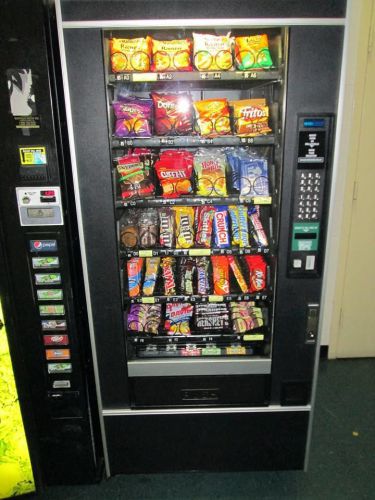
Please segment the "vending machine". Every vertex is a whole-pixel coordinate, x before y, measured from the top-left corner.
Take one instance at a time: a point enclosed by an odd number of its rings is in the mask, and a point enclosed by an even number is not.
[[[28,147],[25,158],[45,158],[39,167],[20,166],[18,183],[9,193],[18,210],[13,225],[22,226],[26,238],[27,272],[32,274],[33,299],[43,313],[42,292],[51,286],[34,278],[40,272],[32,268],[33,241],[57,241],[66,221],[76,221],[81,267],[76,289],[85,291],[80,299],[69,296],[71,308],[78,308],[77,300],[83,301],[89,331],[81,331],[89,346],[83,347],[92,363],[96,400],[85,400],[87,412],[98,416],[100,430],[93,438],[102,445],[107,476],[122,473],[194,470],[229,470],[301,469],[306,467],[311,430],[319,344],[318,334],[325,245],[333,166],[334,145],[345,22],[345,1],[273,2],[121,1],[55,0],[62,87],[57,97],[66,114],[67,144],[61,148],[71,159],[58,167],[64,180],[48,178],[49,166],[39,141],[31,138],[14,146]],[[52,378],[48,389],[59,401],[62,409],[69,406],[74,390]],[[58,248],[70,252],[74,242],[65,236]],[[43,177],[30,180],[21,175],[39,169]],[[71,271],[66,269],[62,282],[67,284]],[[52,249],[47,256],[64,259]],[[56,304],[67,307],[61,296]],[[83,364],[81,372],[91,379]]]

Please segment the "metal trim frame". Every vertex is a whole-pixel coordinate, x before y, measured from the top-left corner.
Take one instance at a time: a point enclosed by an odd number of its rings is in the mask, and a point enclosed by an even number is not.
[[[342,213],[341,208],[343,194],[342,189],[338,193],[337,184],[337,177],[343,174],[341,155],[342,130],[345,111],[347,105],[344,101],[344,97],[349,68],[349,64],[348,55],[350,38],[351,14],[355,8],[353,0],[348,0],[345,21],[344,39],[343,44],[341,70],[337,111],[335,136],[334,141],[334,150],[331,185],[329,214],[328,218],[326,248],[324,263],[324,270],[320,306],[319,322],[312,387],[311,402],[312,411],[309,420],[306,446],[304,470],[308,468],[312,434],[313,419],[315,407],[318,376],[319,360],[319,352],[324,329],[328,327],[332,313],[333,308],[332,295],[332,291],[330,291],[330,282],[334,281],[337,271],[337,265],[333,265],[333,261],[337,261],[336,257],[338,252],[339,242],[334,236],[329,236],[335,234],[331,229],[332,225],[338,226],[337,216]],[[342,224],[342,215],[339,218],[339,224]]]
[[[186,28],[225,27],[239,28],[260,27],[308,26],[336,26],[345,25],[345,18],[248,18],[232,19],[211,18],[207,19],[172,19],[168,20],[164,19],[129,20],[75,21],[68,21],[62,22],[63,29],[87,28],[120,29],[165,28],[175,28],[183,26]],[[59,5],[61,0],[56,0]]]
[[[242,359],[231,359],[189,358],[185,359],[177,358],[175,359],[153,359],[130,361],[128,363],[128,369],[129,377],[176,376],[215,375],[234,375],[257,374],[271,374],[271,359],[258,359],[254,358]]]
[[[80,243],[80,249],[82,257],[82,267],[87,307],[87,312],[93,360],[93,366],[99,413],[99,419],[103,444],[103,450],[106,473],[109,478],[110,475],[109,460],[103,419],[102,414],[103,409],[100,386],[100,379],[98,367],[96,347],[93,321],[91,300],[87,264],[85,242],[82,217],[81,205],[79,192],[80,192],[75,149],[74,129],[72,117],[69,84],[62,20],[62,16],[60,0],[56,0],[55,5],[58,34],[64,94],[66,106],[66,115],[71,159],[74,194],[76,206],[77,220]]]
[[[145,410],[145,409],[140,410],[128,409],[111,409],[103,411],[103,417],[120,416],[142,416],[165,415],[210,414],[221,414],[246,413],[285,412],[311,412],[311,405],[301,406],[287,406],[271,405],[267,407],[235,407],[217,408],[218,407],[211,408],[198,408],[156,409]]]

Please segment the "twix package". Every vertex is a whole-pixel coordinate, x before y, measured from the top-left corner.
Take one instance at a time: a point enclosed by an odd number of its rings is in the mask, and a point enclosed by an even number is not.
[[[265,134],[272,132],[268,122],[269,118],[269,108],[266,103],[266,99],[244,99],[246,100],[231,101],[230,105],[233,109],[235,133],[240,136],[255,136]]]
[[[112,38],[110,41],[110,50],[112,70],[114,73],[123,72],[131,72],[135,71],[142,72],[146,72],[150,70],[151,52],[151,38],[147,36],[144,38],[135,38],[131,39],[119,38]]]

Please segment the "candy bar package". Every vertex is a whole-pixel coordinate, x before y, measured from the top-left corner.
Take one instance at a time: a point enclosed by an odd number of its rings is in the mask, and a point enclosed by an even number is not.
[[[143,285],[142,292],[144,296],[151,296],[153,295],[158,274],[160,263],[160,257],[151,257],[146,259],[146,263],[145,276]]]
[[[197,196],[214,196],[223,197],[227,196],[226,175],[226,169],[227,163],[225,154],[221,150],[215,149],[208,150],[206,149],[199,149],[194,157],[194,168],[197,184]]]
[[[197,206],[195,212],[195,221],[196,229],[195,242],[197,246],[202,247],[209,248],[211,247],[211,243],[213,228],[213,219],[215,212],[215,208],[211,206],[202,206],[204,207]]]
[[[264,322],[261,308],[253,306],[247,302],[231,302],[230,307],[233,329],[236,334],[242,334],[260,327],[263,326]]]
[[[179,270],[180,288],[180,293],[184,295],[193,295],[193,280],[196,268],[194,259],[190,257],[181,257],[180,262]]]
[[[166,316],[165,327],[168,335],[191,335],[190,325],[190,321],[192,317],[194,308],[193,304],[185,303],[166,303]]]
[[[128,210],[125,215],[121,220],[120,227],[120,240],[122,247],[127,248],[134,248],[139,245],[139,241],[138,224],[137,226],[138,218],[138,212],[135,210]]]
[[[173,257],[164,257],[161,261],[162,274],[164,283],[164,292],[166,296],[171,296],[176,295],[176,279],[175,275],[176,259]]]
[[[199,135],[204,136],[212,137],[231,134],[230,113],[229,105],[227,99],[223,98],[215,98],[198,101],[194,101],[193,105],[195,113],[196,127],[196,131]]]
[[[146,99],[129,96],[120,101],[116,101],[112,103],[114,114],[116,118],[115,127],[115,137],[151,137],[151,121],[153,110],[153,103],[152,99]]]
[[[193,112],[191,96],[187,93],[171,94],[162,94],[154,92],[150,94],[154,104],[154,126],[156,135],[188,135],[192,133],[193,129]]]
[[[127,326],[128,330],[140,333],[149,333],[154,335],[158,334],[158,330],[160,325],[161,317],[161,304],[155,304],[151,305],[147,304],[131,304],[129,312],[127,316]]]
[[[203,330],[207,331],[214,330],[223,330],[228,329],[230,325],[229,320],[229,314],[227,304],[223,303],[214,304],[207,303],[203,304],[196,304],[195,309],[195,326],[197,330]]]
[[[211,260],[213,272],[213,277],[214,295],[226,295],[230,293],[229,280],[229,264],[227,256],[211,256]]]
[[[191,180],[193,169],[194,156],[191,152],[183,150],[167,150],[161,152],[159,159],[155,163],[155,168],[161,186],[163,191],[163,197],[168,198],[174,198],[179,197],[182,195],[188,195],[192,193],[192,187]]]
[[[230,268],[232,271],[240,288],[242,293],[248,293],[248,288],[247,284],[243,275],[238,261],[234,256],[230,255],[227,256]]]
[[[133,257],[127,261],[127,271],[128,281],[129,297],[135,297],[140,295],[141,287],[142,276],[143,262],[143,258],[137,257]]]
[[[176,240],[176,248],[191,248],[194,244],[194,207],[172,207],[175,214]]]
[[[240,191],[241,166],[240,159],[238,155],[239,148],[225,148],[225,152],[230,173],[232,184],[232,188],[236,191]]]
[[[139,243],[141,247],[146,248],[152,248],[156,246],[158,239],[158,227],[159,229],[158,221],[158,213],[156,209],[151,208],[146,210],[142,211],[139,219]]]
[[[260,216],[259,206],[257,205],[253,207],[250,207],[248,211],[248,215],[250,222],[250,233],[254,240],[256,244],[260,247],[264,247],[268,246],[268,240],[261,221]]]
[[[117,159],[117,165],[118,181],[120,185],[122,199],[137,197],[146,197],[154,194],[155,190],[155,187],[152,181],[150,167],[146,165],[141,159],[139,155],[131,154]]]
[[[169,207],[159,209],[159,221],[160,225],[159,230],[160,231],[159,236],[159,242],[161,247],[168,248],[173,248],[175,241],[175,234],[174,211]]]
[[[191,57],[192,49],[192,42],[188,39],[159,41],[161,40],[152,39],[152,59],[151,70],[156,72],[177,71],[192,71]]]
[[[228,206],[219,206],[215,208],[214,217],[214,227],[215,247],[220,248],[228,248],[231,244],[230,240],[229,227],[229,223]]]
[[[210,293],[210,284],[208,276],[208,272],[210,264],[208,257],[197,257],[196,260],[197,284],[197,291],[198,295],[206,295]]]
[[[249,246],[249,239],[248,218],[248,214],[247,207],[243,205],[237,205],[235,206],[229,206],[229,211],[231,222],[232,245],[237,245],[243,248]]]
[[[267,134],[272,131],[268,124],[269,116],[269,110],[265,99],[244,99],[246,100],[231,101],[230,105],[233,109],[233,113],[235,133],[240,136],[250,136],[250,137]]]
[[[112,38],[110,41],[110,54],[112,70],[114,73],[125,72],[146,72],[150,70],[151,52],[151,38],[147,36],[144,38],[134,38],[130,39],[118,38]]]
[[[240,70],[263,69],[272,67],[273,63],[269,49],[268,38],[267,34],[260,34],[258,35],[235,37],[235,57],[236,67]]]
[[[266,262],[261,255],[247,255],[245,257],[249,270],[250,280],[250,292],[253,293],[261,291],[266,288],[266,281],[267,277],[266,268],[267,270]]]
[[[225,36],[219,36],[208,34],[203,34],[193,33],[194,51],[194,65],[198,71],[225,71],[233,69],[233,59],[232,55],[233,39],[229,33]]]

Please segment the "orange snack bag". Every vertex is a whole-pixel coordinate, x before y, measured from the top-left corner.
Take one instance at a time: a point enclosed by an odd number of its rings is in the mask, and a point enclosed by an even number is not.
[[[191,50],[192,44],[189,39],[164,41],[152,39],[152,61],[151,70],[156,72],[173,71],[192,71],[191,56]]]
[[[229,103],[233,108],[233,112],[235,133],[240,136],[254,136],[266,134],[272,132],[272,131],[268,124],[269,114],[269,108],[266,104],[266,99],[244,99],[246,100],[232,101]]]
[[[235,37],[235,57],[236,65],[239,70],[244,70],[266,68],[270,68],[273,64],[268,44],[268,38],[267,34],[260,34],[251,36]]]
[[[200,101],[195,101],[193,104],[196,116],[197,130],[200,135],[214,137],[214,136],[231,134],[230,119],[230,112],[227,99],[224,98],[218,99],[213,98]]]
[[[112,70],[114,73],[125,72],[145,72],[150,71],[151,51],[151,38],[147,35],[146,38],[138,38],[128,39],[112,38],[110,41],[110,50]]]
[[[211,259],[213,271],[214,295],[224,295],[229,294],[229,264],[227,256],[212,256]]]

